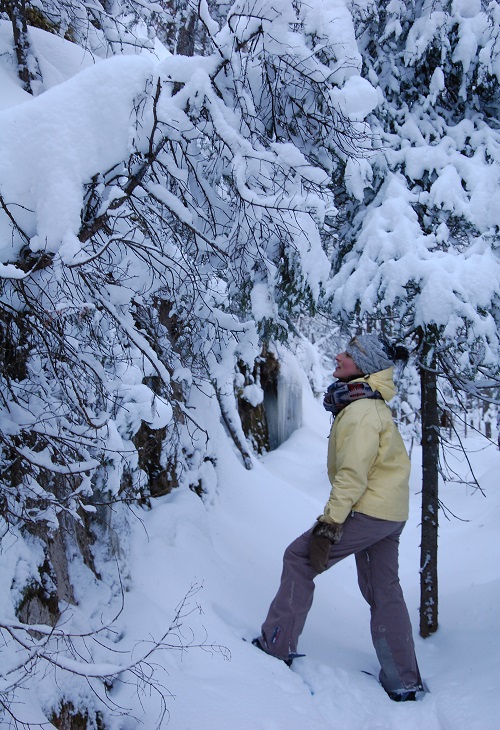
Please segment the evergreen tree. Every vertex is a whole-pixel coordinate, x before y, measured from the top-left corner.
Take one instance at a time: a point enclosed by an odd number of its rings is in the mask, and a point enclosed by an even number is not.
[[[402,1],[349,3],[355,21],[365,77],[379,90],[379,104],[369,119],[372,131],[372,153],[360,163],[350,160],[345,164],[345,197],[337,232],[340,242],[335,261],[336,272],[330,284],[332,309],[348,322],[354,311],[359,318],[376,316],[394,333],[414,343],[421,373],[422,397],[423,494],[421,578],[421,634],[425,636],[437,629],[437,555],[439,447],[437,437],[443,403],[438,402],[438,378],[445,377],[456,391],[480,393],[498,377],[500,263],[498,253],[499,208],[498,201],[499,128],[498,122],[500,66],[499,7],[497,3],[439,0],[403,3]]]
[[[74,603],[66,555],[77,555],[93,570],[89,539],[112,519],[110,503],[147,501],[180,485],[202,494],[215,482],[217,453],[212,441],[214,416],[222,419],[249,468],[253,463],[237,412],[234,388],[241,367],[251,373],[265,343],[288,336],[290,318],[315,308],[330,270],[318,231],[334,207],[331,175],[366,139],[361,117],[376,103],[373,88],[359,77],[360,62],[349,17],[333,10],[325,15],[309,4],[239,0],[231,7],[224,22],[211,16],[206,2],[199,2],[194,26],[191,5],[175,4],[178,12],[158,20],[158,4],[46,2],[36,5],[52,29],[100,57],[98,62],[64,82],[0,116],[0,230],[2,234],[0,334],[1,340],[1,515],[5,528],[39,544],[43,562],[28,581],[52,588],[45,624],[57,622],[60,602]],[[161,60],[144,50],[153,43],[153,24],[172,45]],[[22,615],[27,624],[36,613],[39,623],[46,592],[40,588]],[[32,53],[36,55],[36,41],[27,24]],[[180,29],[193,29],[195,44]],[[24,669],[20,660],[11,688]]]

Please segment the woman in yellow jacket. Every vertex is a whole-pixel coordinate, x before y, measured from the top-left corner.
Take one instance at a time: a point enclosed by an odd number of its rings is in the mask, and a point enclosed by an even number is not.
[[[285,552],[280,586],[262,626],[261,635],[252,642],[258,648],[290,665],[297,655],[297,643],[312,603],[315,577],[349,555],[355,555],[360,591],[370,606],[372,639],[381,667],[379,678],[388,695],[395,701],[415,700],[423,689],[415,653],[410,620],[399,581],[398,570],[399,538],[408,516],[410,463],[405,447],[386,402],[394,396],[393,367],[395,361],[408,358],[406,350],[392,346],[374,334],[353,337],[344,352],[336,356],[335,382],[326,392],[324,406],[335,415],[328,446],[328,474],[331,484],[330,498],[315,525],[291,544]]]

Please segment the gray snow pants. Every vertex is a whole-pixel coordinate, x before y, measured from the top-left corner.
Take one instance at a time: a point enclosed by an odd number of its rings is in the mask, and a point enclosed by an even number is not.
[[[370,606],[372,639],[381,667],[380,680],[384,688],[390,692],[418,687],[421,683],[415,652],[410,619],[398,577],[398,561],[399,539],[405,523],[381,520],[359,513],[354,513],[346,519],[342,540],[331,547],[328,569],[351,554],[355,555],[360,591]],[[262,626],[261,643],[268,653],[285,661],[297,654],[297,645],[313,600],[316,573],[310,565],[309,556],[309,543],[312,530],[308,530],[288,546],[284,554],[282,575],[279,590],[271,604],[267,617]]]

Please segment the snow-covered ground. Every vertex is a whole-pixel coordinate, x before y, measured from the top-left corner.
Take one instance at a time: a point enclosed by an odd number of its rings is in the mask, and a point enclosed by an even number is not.
[[[230,451],[218,464],[220,485],[205,505],[195,494],[177,491],[155,502],[150,513],[141,513],[132,530],[131,591],[127,594],[125,620],[130,638],[159,637],[173,616],[175,607],[193,585],[200,588],[189,601],[181,631],[185,642],[215,644],[215,648],[163,651],[159,660],[166,671],[161,680],[172,695],[168,702],[170,730],[377,730],[493,730],[498,724],[500,673],[500,635],[497,618],[500,595],[500,567],[498,559],[498,527],[500,516],[500,494],[497,477],[500,460],[498,449],[477,438],[468,438],[469,455],[486,495],[460,484],[443,485],[440,497],[456,518],[440,517],[440,629],[431,639],[418,638],[420,452],[413,450],[411,516],[401,541],[401,579],[414,626],[418,657],[430,693],[417,703],[395,704],[363,670],[377,672],[377,661],[370,641],[368,607],[358,591],[354,560],[348,559],[317,579],[315,601],[299,646],[307,656],[295,662],[292,669],[254,649],[247,641],[257,634],[280,577],[282,553],[288,542],[310,525],[321,510],[329,490],[325,468],[325,452],[330,419],[310,396],[305,406],[305,425],[277,450],[264,457],[251,472],[245,471]],[[135,701],[127,685],[113,695],[115,701],[129,708]],[[131,718],[117,722],[119,728],[135,728],[139,725]],[[464,478],[469,468],[461,456],[455,465]]]
[[[324,465],[330,418],[310,393],[304,396],[304,424],[286,443],[257,462],[254,469],[246,472],[221,431],[218,468],[219,485],[203,500],[189,490],[178,490],[153,502],[150,511],[135,509],[135,517],[129,516],[129,537],[120,526],[121,540],[129,553],[124,610],[118,620],[117,653],[131,647],[136,658],[164,635],[174,618],[178,604],[187,596],[177,625],[150,661],[167,697],[167,713],[160,726],[169,730],[493,730],[498,726],[500,671],[498,524],[500,519],[499,450],[478,437],[467,439],[468,454],[486,495],[463,484],[442,485],[441,498],[454,517],[440,516],[440,629],[431,639],[418,638],[420,450],[413,450],[411,517],[401,539],[401,580],[414,625],[418,659],[430,691],[421,702],[400,704],[390,701],[376,681],[362,671],[378,672],[369,632],[369,611],[357,587],[354,558],[347,559],[317,579],[316,597],[299,647],[307,656],[295,661],[292,669],[255,649],[248,641],[257,634],[279,580],[283,550],[292,539],[311,524],[321,510],[329,489]],[[160,710],[159,696],[145,685],[143,694],[129,675],[127,682],[115,682],[109,698],[115,704],[116,716],[106,718],[107,727],[116,730],[155,729]],[[91,587],[88,576],[73,576],[83,623],[106,620],[107,604]],[[28,690],[19,694],[18,716],[37,718],[37,697],[46,708],[53,701],[54,685],[38,674]],[[58,671],[58,689],[77,699],[80,686],[71,675]],[[467,460],[457,454],[455,467],[462,477],[468,478]],[[116,663],[124,662],[127,654],[116,653]],[[116,568],[109,562],[110,576]]]

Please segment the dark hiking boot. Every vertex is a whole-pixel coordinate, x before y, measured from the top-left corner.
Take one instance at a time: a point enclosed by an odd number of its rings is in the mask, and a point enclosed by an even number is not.
[[[254,646],[270,656],[274,656],[274,658],[278,658],[268,652],[262,644],[259,638],[254,638],[251,643]],[[281,659],[288,667],[291,667],[294,659],[305,656],[306,655],[300,654],[290,654],[288,659]]]
[[[395,692],[387,692],[387,693],[391,700],[396,702],[417,701],[417,690],[407,690],[409,691]]]
[[[425,682],[423,682],[411,688],[390,691],[386,690],[387,693],[391,700],[398,702],[414,701],[421,700],[429,690]]]

